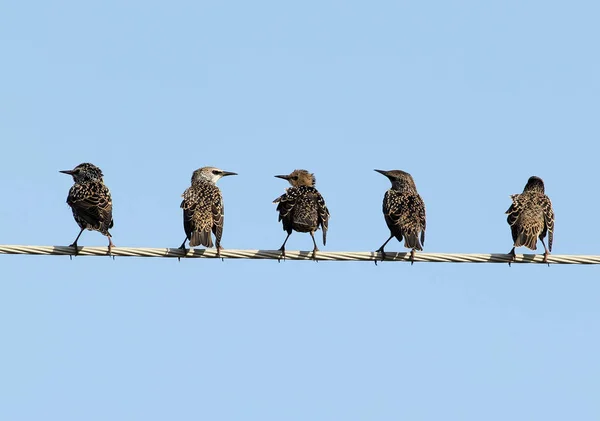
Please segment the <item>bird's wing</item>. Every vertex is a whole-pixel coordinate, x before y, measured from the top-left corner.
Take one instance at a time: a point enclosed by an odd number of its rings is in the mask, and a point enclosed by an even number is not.
[[[318,192],[316,192],[316,199],[318,215],[319,219],[318,221],[321,226],[323,233],[323,244],[326,245],[326,236],[328,228],[328,223],[330,214],[326,206],[325,201],[322,195]]]
[[[392,234],[396,235],[396,231],[398,231],[398,227],[396,227],[398,220],[398,215],[397,208],[398,206],[396,202],[394,193],[389,189],[385,194],[383,199],[382,210],[386,223]]]
[[[288,191],[273,201],[273,203],[279,203],[276,209],[279,213],[279,221],[282,221],[283,219],[287,219],[290,215],[293,209],[296,204],[296,196],[293,189],[288,189]]]
[[[224,222],[224,208],[222,198],[219,192],[214,198],[211,209],[213,221],[212,230],[215,236],[217,246],[219,246],[222,235]]]
[[[519,199],[521,195],[516,194],[510,196],[513,202],[507,211],[504,213],[508,215],[507,221],[510,226],[513,226],[519,217],[522,207]]]
[[[421,245],[424,245],[426,226],[426,217],[425,206],[424,202],[420,196],[420,195],[416,194],[415,201],[415,205],[417,221],[421,228]]]
[[[198,195],[196,190],[191,187],[186,189],[182,196],[183,198],[180,206],[183,210],[183,219],[184,229],[188,238],[190,238],[192,232],[196,230],[195,224],[195,220],[194,216],[197,208],[199,204],[199,200]]]
[[[90,225],[104,229],[108,229],[113,226],[112,211],[112,201],[109,189],[102,182],[94,182],[83,184],[76,184],[70,188],[67,202],[76,213],[81,218]]]
[[[554,213],[551,202],[548,196],[544,195],[542,202],[542,206],[544,215],[544,219],[545,227],[548,231],[548,248],[550,252],[552,249],[553,238],[554,226]]]

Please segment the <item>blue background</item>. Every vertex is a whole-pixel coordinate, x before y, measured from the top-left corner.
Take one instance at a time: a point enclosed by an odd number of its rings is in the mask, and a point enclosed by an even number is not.
[[[0,4],[0,140],[1,240],[2,244],[69,245],[79,231],[65,202],[71,179],[57,172],[88,161],[101,167],[114,198],[115,246],[176,247],[184,240],[179,202],[194,169],[210,164],[240,174],[220,181],[226,207],[223,247],[235,249],[277,249],[284,238],[272,201],[285,190],[285,182],[272,177],[302,167],[314,172],[332,215],[326,250],[373,251],[389,236],[381,212],[381,199],[390,182],[372,169],[401,169],[411,173],[427,206],[426,252],[505,253],[513,246],[504,213],[531,175],[543,177],[556,214],[555,254],[599,254],[596,187],[600,75],[598,7],[597,2],[513,1],[310,1],[298,2],[260,1],[150,1],[23,1]],[[0,418],[7,420],[162,420],[167,419],[252,420],[598,420],[600,291],[597,266],[490,265],[312,262],[240,260],[168,259],[0,256]],[[288,250],[311,250],[310,235],[293,233]],[[106,237],[85,231],[79,245],[106,245]],[[387,250],[405,251],[394,239]]]

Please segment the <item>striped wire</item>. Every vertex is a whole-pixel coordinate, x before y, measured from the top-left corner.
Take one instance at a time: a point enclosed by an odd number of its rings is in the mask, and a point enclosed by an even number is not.
[[[179,258],[216,258],[216,249],[191,249],[183,250],[176,248],[148,248],[114,247],[111,255],[121,257],[156,257]],[[439,253],[415,253],[414,262],[445,263],[507,263],[511,262],[511,256],[503,253],[481,254]],[[25,255],[55,255],[72,256],[74,251],[72,247],[64,246],[37,246],[15,245],[0,245],[0,254]],[[316,256],[318,261],[381,261],[381,254],[374,252],[335,252],[319,251]],[[234,259],[261,259],[280,260],[281,256],[279,250],[243,250],[225,249],[221,251],[221,258]],[[548,264],[600,264],[600,255],[548,255]],[[79,247],[78,256],[107,256],[107,247]],[[517,254],[514,263],[544,263],[542,254]],[[312,251],[286,251],[286,260],[312,260]],[[385,261],[410,262],[410,253],[404,252],[387,252]]]

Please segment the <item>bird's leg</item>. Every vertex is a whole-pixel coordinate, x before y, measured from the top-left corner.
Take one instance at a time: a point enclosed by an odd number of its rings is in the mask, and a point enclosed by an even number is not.
[[[412,249],[410,255],[411,267],[414,263],[415,249]]]
[[[314,261],[317,262],[319,261],[316,258],[316,252],[319,251],[314,236],[314,234],[311,230],[310,234],[313,241],[314,247],[313,252],[313,256],[312,256]]]
[[[186,237],[183,242],[179,247],[179,249],[184,250],[186,250],[185,246],[186,240],[187,242],[187,237]]]
[[[386,255],[384,251],[384,248],[387,244],[394,236],[395,235],[390,235],[390,236],[387,240],[380,248],[375,251],[377,253],[381,253],[382,259],[381,257],[381,261],[384,261],[386,257]],[[377,259],[375,259],[375,264],[377,264]]]
[[[75,240],[69,247],[74,247],[74,255],[77,256],[78,254],[78,247],[77,242],[81,235],[84,230],[82,227],[78,235]]]
[[[511,261],[509,261],[509,267],[511,266],[511,262],[514,262],[516,259],[515,251],[515,247],[514,246],[508,254],[512,257]]]
[[[542,243],[544,247],[544,256],[543,261],[545,264],[546,262],[548,266],[550,266],[548,262],[548,255],[550,254],[547,248],[543,238],[540,238]]]
[[[217,244],[216,247],[216,256],[217,258],[221,258],[222,262],[223,261],[225,260],[222,258],[220,253],[223,248],[219,245],[221,244]]]
[[[281,251],[281,255],[279,259],[278,257],[278,262],[280,262],[280,258],[281,259],[285,260],[286,255],[285,254],[285,245],[291,234],[292,233],[288,233],[288,234],[284,242],[280,248],[279,251]]]
[[[112,252],[112,249],[114,246],[113,242],[112,242],[110,234],[108,236],[109,245],[108,246],[108,254],[110,257],[111,255],[114,261],[114,257],[111,252]]]
[[[187,251],[186,252],[185,244],[188,239],[187,237],[186,237],[181,245],[178,249],[182,250],[184,251],[184,255],[185,255]],[[178,261],[180,261],[180,257],[178,257]]]

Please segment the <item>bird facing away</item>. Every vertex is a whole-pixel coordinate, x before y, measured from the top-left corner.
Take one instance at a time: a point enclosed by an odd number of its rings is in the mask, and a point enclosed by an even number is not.
[[[183,198],[180,206],[183,210],[183,223],[186,237],[179,249],[185,249],[185,244],[188,239],[190,247],[202,245],[206,247],[213,247],[211,232],[215,235],[217,254],[219,258],[221,248],[220,244],[223,230],[224,214],[224,207],[221,192],[216,183],[220,178],[237,174],[233,172],[224,171],[214,167],[203,167],[194,171],[191,180],[191,186],[184,191]]]
[[[111,235],[108,230],[113,227],[112,208],[112,201],[110,191],[103,181],[103,173],[98,167],[90,163],[83,163],[70,170],[64,170],[59,172],[73,176],[74,184],[70,189],[67,199],[67,204],[72,208],[72,212],[75,220],[81,229],[75,240],[70,246],[75,248],[75,255],[78,255],[78,249],[77,242],[82,233],[85,229],[98,231],[109,238],[108,254],[111,255],[111,250],[114,245],[111,239]]]
[[[275,177],[286,180],[290,183],[292,187],[286,189],[286,193],[275,199],[273,203],[278,203],[277,210],[279,213],[279,221],[281,221],[283,226],[283,230],[287,232],[287,236],[280,250],[283,258],[285,258],[285,245],[293,230],[300,232],[309,232],[314,243],[313,257],[316,261],[316,253],[318,249],[314,236],[314,233],[320,226],[323,232],[323,245],[326,245],[326,237],[330,215],[323,197],[314,186],[316,181],[314,175],[305,170],[296,169],[290,175],[276,175]]]
[[[522,193],[511,195],[512,204],[506,212],[508,214],[507,221],[511,228],[512,236],[514,242],[513,247],[509,253],[515,260],[515,247],[524,246],[532,250],[536,250],[537,237],[541,240],[545,250],[543,261],[547,263],[547,257],[552,249],[554,225],[554,213],[550,199],[545,194],[543,179],[532,175],[529,179]],[[548,246],[547,248],[544,239],[548,233]]]
[[[383,212],[385,220],[390,231],[390,238],[376,251],[381,253],[383,262],[385,258],[384,246],[395,236],[399,242],[404,238],[404,247],[411,249],[411,264],[414,263],[414,256],[415,250],[421,251],[425,240],[426,221],[425,206],[423,201],[417,191],[416,186],[412,177],[409,173],[399,170],[392,170],[388,171],[378,170],[374,170],[388,177],[392,184],[392,188],[386,192],[383,201]]]

